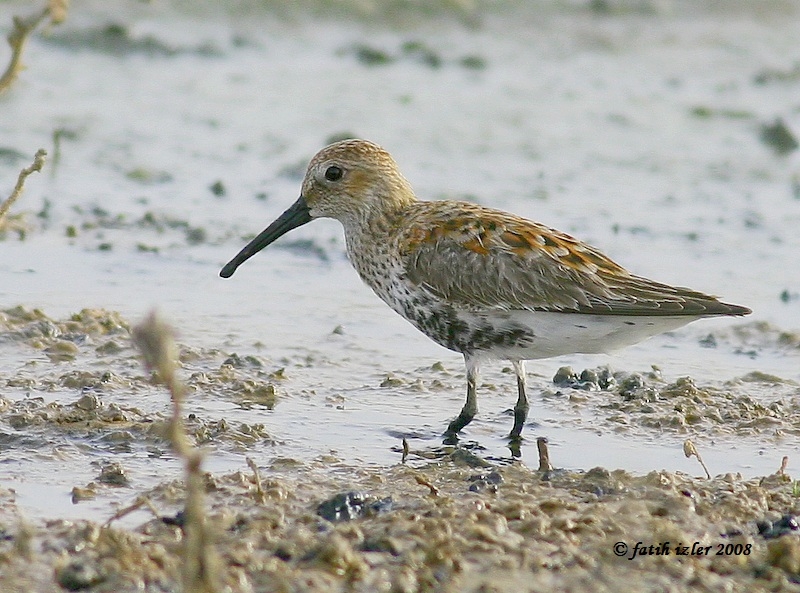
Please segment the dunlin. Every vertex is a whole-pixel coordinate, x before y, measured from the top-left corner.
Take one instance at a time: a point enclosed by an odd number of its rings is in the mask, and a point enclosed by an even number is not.
[[[343,224],[348,256],[363,281],[387,304],[435,342],[465,356],[467,387],[466,404],[445,432],[452,438],[473,419],[477,411],[476,389],[481,360],[495,358],[511,360],[516,375],[518,392],[510,438],[518,440],[528,414],[524,361],[574,353],[602,353],[626,346],[705,317],[747,315],[751,310],[690,289],[663,284],[632,274],[596,249],[568,235],[519,216],[469,203],[450,201],[419,201],[389,153],[375,144],[361,139],[337,142],[321,150],[309,163],[299,199],[234,257],[219,273],[229,278],[242,263],[292,229],[321,217],[334,218]]]

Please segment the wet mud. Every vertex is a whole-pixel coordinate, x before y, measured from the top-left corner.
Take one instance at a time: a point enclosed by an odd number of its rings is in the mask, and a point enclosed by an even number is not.
[[[278,460],[260,470],[260,482],[251,471],[205,476],[212,582],[223,591],[525,591],[572,588],[589,591],[614,591],[621,586],[640,591],[798,590],[800,577],[800,535],[796,521],[800,510],[800,489],[786,474],[748,480],[728,473],[710,480],[659,471],[640,476],[598,468],[583,472],[537,472],[516,463],[493,469],[492,487],[473,488],[490,472],[463,465],[453,456],[431,463],[408,463],[376,471],[339,464],[336,460],[290,467]],[[30,523],[14,511],[13,493],[3,490],[1,558],[3,591],[89,590],[94,591],[174,590],[180,579],[184,535],[180,511],[186,494],[181,481],[169,481],[139,495],[137,505],[151,509],[153,517],[135,529],[120,529],[112,519],[106,522],[51,520],[41,524]],[[322,510],[348,498],[370,504],[360,516]]]
[[[708,479],[659,470],[640,475],[599,467],[582,471],[535,471],[519,460],[484,458],[479,448],[410,446],[393,466],[358,466],[333,454],[298,460],[285,447],[253,468],[205,474],[207,546],[216,588],[240,591],[498,591],[572,587],[590,591],[614,591],[623,582],[637,590],[715,591],[731,587],[800,590],[800,485],[786,468],[756,479],[728,473]],[[103,591],[174,590],[180,582],[183,563],[185,486],[179,475],[144,488],[127,476],[126,467],[137,453],[156,458],[170,454],[168,397],[143,368],[130,338],[130,323],[116,312],[86,309],[59,321],[40,311],[17,307],[0,313],[0,347],[19,349],[23,362],[17,372],[1,376],[0,426],[5,448],[46,458],[64,439],[98,458],[94,479],[73,486],[71,497],[77,506],[124,490],[126,503],[93,520],[29,520],[12,487],[0,489],[0,585],[4,591]],[[581,406],[594,406],[607,422],[681,432],[700,423],[704,430],[774,439],[778,433],[797,435],[792,423],[797,399],[787,392],[770,403],[758,403],[746,393],[755,384],[796,391],[797,385],[771,376],[754,376],[713,388],[700,386],[689,377],[666,383],[655,370],[649,375],[613,372],[605,368],[576,372],[564,367],[555,375],[550,396]],[[283,384],[287,371],[254,356],[191,348],[180,346],[179,367],[191,398],[213,393],[247,409],[271,409],[293,394]],[[225,451],[251,451],[255,445],[275,443],[263,424],[236,423],[190,413],[183,420],[192,444],[204,450],[208,459]],[[147,393],[163,405],[151,412],[122,403]],[[384,389],[409,389],[405,382],[395,378]],[[133,526],[121,523],[133,510],[141,514]],[[770,328],[762,328],[765,344],[772,340]]]

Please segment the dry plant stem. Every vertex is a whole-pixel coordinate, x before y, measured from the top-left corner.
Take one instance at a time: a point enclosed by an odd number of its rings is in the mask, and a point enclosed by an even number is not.
[[[18,554],[24,559],[29,560],[33,557],[33,542],[35,533],[34,527],[25,520],[20,518],[18,531],[16,536],[14,539],[14,546]]]
[[[61,139],[64,137],[69,138],[75,135],[63,128],[55,129],[52,136],[53,142],[53,153],[51,161],[50,174],[54,177],[59,165],[61,156]]]
[[[702,459],[697,449],[694,444],[691,440],[687,439],[684,443],[683,447],[685,456],[688,458],[695,456],[707,475],[707,479],[712,479],[709,471]]]
[[[20,173],[14,189],[8,198],[0,206],[0,222],[1,224],[11,206],[19,197],[23,190],[25,181],[28,176],[35,172],[40,172],[44,164],[47,153],[44,149],[39,149],[35,154],[33,163],[28,167],[24,168]]]
[[[13,29],[7,38],[9,44],[12,50],[11,58],[5,71],[0,78],[0,93],[6,91],[16,79],[22,69],[21,61],[21,57],[25,43],[30,33],[35,29],[48,13],[48,8],[42,12],[31,16],[25,19],[18,17],[13,17]]]
[[[216,564],[211,552],[211,544],[208,531],[205,525],[204,508],[204,482],[201,469],[202,455],[199,451],[194,450],[185,458],[187,477],[187,496],[185,510],[185,521],[184,525],[185,537],[182,569],[182,583],[184,592],[210,593],[217,590],[214,584]]]
[[[246,461],[251,470],[253,471],[254,475],[256,490],[256,501],[262,504],[266,501],[266,495],[263,489],[260,473],[256,464],[253,459],[247,457]]]
[[[547,439],[543,437],[539,437],[537,440],[537,446],[539,458],[539,464],[538,471],[544,472],[553,470],[553,467],[549,459],[549,451],[547,445]]]
[[[146,367],[155,371],[159,381],[167,387],[171,395],[173,412],[169,427],[169,435],[172,447],[176,454],[184,459],[186,471],[186,497],[184,530],[185,534],[181,575],[184,593],[210,593],[217,590],[215,584],[216,564],[205,523],[204,503],[205,485],[201,468],[203,456],[200,451],[191,446],[182,421],[182,405],[185,399],[186,389],[177,376],[175,360],[178,356],[172,329],[152,311],[145,320],[133,329],[133,339],[143,355]]]
[[[12,51],[9,63],[5,71],[0,77],[0,94],[8,89],[16,79],[23,68],[21,58],[25,43],[28,37],[45,18],[50,17],[51,24],[60,24],[66,17],[68,0],[50,0],[45,9],[26,18],[13,16],[13,28],[7,39]]]
[[[416,482],[421,485],[428,487],[430,491],[430,495],[433,497],[437,497],[439,494],[439,490],[429,479],[422,475],[419,474],[414,476]]]
[[[159,513],[147,496],[139,496],[131,505],[119,510],[103,524],[103,527],[109,527],[112,522],[120,519],[144,507],[150,510],[154,517],[159,517]]]
[[[48,9],[51,19],[51,24],[59,24],[66,20],[67,13],[69,4],[69,0],[48,0]]]

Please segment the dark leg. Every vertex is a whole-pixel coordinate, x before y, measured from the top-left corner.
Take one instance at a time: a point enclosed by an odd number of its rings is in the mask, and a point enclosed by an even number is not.
[[[524,361],[512,361],[517,380],[518,392],[518,398],[514,408],[514,424],[511,432],[509,436],[512,439],[521,439],[521,432],[528,415],[529,405],[526,394],[526,376],[525,372]]]
[[[448,437],[454,437],[462,429],[471,422],[477,413],[477,403],[476,388],[479,377],[479,366],[477,361],[465,355],[465,361],[467,373],[467,392],[466,401],[459,415],[449,424],[445,434]]]

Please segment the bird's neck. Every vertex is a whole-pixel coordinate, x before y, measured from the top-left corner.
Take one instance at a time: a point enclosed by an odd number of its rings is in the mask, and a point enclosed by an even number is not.
[[[360,209],[340,218],[348,241],[360,241],[367,237],[369,241],[373,242],[387,237],[398,228],[410,208],[418,202],[411,188],[406,183],[390,188],[390,194],[387,198],[381,196],[372,200],[372,207]]]
[[[376,283],[380,284],[377,274],[377,269],[383,267],[395,259],[398,236],[403,227],[403,222],[409,215],[417,201],[411,193],[412,199],[403,204],[394,201],[392,208],[384,208],[378,211],[372,211],[369,216],[343,222],[348,257],[364,281],[384,297]]]

